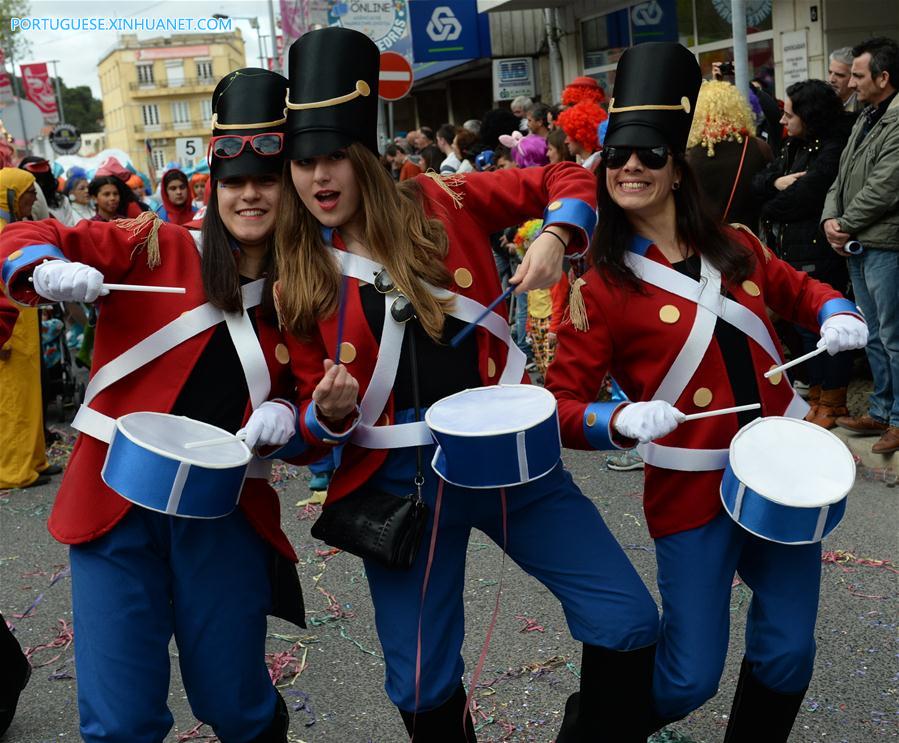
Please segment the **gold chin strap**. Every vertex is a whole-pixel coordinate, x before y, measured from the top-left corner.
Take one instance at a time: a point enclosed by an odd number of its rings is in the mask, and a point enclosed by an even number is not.
[[[350,93],[333,98],[320,101],[301,103],[292,103],[289,99],[289,90],[287,91],[285,102],[288,109],[293,110],[302,110],[324,108],[339,105],[350,101],[360,96],[366,97],[370,95],[371,91],[370,86],[363,80],[357,80],[354,91]]]
[[[615,98],[610,99],[609,114],[636,111],[663,110],[679,111],[682,110],[689,115],[691,108],[690,100],[686,97],[682,97],[680,103],[675,105],[650,104],[629,106],[615,107]]]
[[[228,130],[269,128],[286,123],[287,119],[287,109],[285,108],[283,112],[283,117],[277,120],[254,123],[230,124],[223,124],[218,122],[217,114],[213,114],[212,119],[212,125],[213,129]]]

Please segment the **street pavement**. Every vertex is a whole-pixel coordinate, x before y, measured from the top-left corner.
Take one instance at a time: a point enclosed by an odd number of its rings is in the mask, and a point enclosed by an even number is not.
[[[898,738],[899,672],[896,660],[897,620],[897,497],[894,472],[861,469],[842,525],[825,541],[816,671],[790,739],[791,743],[864,743]],[[297,508],[296,502],[307,495],[307,470],[280,466],[276,469],[286,531],[297,549],[307,609],[307,631],[272,619],[268,644],[275,669],[283,669],[282,690],[291,710],[290,742],[300,743],[400,743],[406,739],[399,717],[382,690],[384,666],[374,628],[372,608],[360,560],[348,554],[329,554],[308,533],[319,507]],[[471,534],[465,588],[467,638],[463,652],[470,675],[485,638],[500,578],[504,579],[500,614],[476,697],[479,741],[552,741],[560,723],[566,697],[578,687],[579,647],[569,636],[560,606],[548,591],[523,572],[480,532]],[[58,478],[41,488],[0,493],[0,607],[23,646],[38,648],[31,657],[36,667],[4,743],[44,743],[79,740],[73,649],[67,638],[72,625],[67,549],[50,538],[45,526]],[[654,553],[641,508],[642,473],[605,471],[602,453],[565,452],[565,460],[579,485],[595,504],[656,598]],[[682,722],[673,725],[655,740],[673,743],[714,743],[722,741],[742,652],[745,616],[751,592],[737,581],[731,600],[731,646],[718,695]],[[173,676],[169,701],[176,723],[167,741],[214,740],[208,726],[197,729],[177,673],[177,646],[171,645]],[[67,445],[54,446],[56,461],[64,461]],[[223,672],[213,661],[207,672]]]

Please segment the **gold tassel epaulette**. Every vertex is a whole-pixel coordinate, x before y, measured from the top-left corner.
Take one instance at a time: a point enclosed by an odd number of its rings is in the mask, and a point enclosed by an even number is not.
[[[430,178],[444,191],[448,194],[453,201],[456,209],[462,209],[463,194],[452,189],[461,187],[464,181],[464,177],[454,174],[443,176],[431,169],[424,174]]]
[[[276,280],[272,286],[272,298],[279,331],[283,330],[284,325],[280,300],[280,280]]]
[[[756,242],[762,248],[766,263],[770,262],[774,255],[772,252],[754,232],[747,226],[741,223],[733,222],[729,226],[739,231],[748,233]]]
[[[132,236],[138,236],[142,231],[146,231],[146,235],[136,244],[132,252],[132,257],[142,249],[146,248],[148,268],[154,269],[161,264],[161,259],[158,232],[164,222],[152,211],[145,211],[135,218],[115,220],[116,227],[129,231]]]
[[[577,278],[572,285],[569,297],[569,317],[572,324],[576,330],[583,332],[589,331],[589,321],[581,287],[587,283],[583,278]]]

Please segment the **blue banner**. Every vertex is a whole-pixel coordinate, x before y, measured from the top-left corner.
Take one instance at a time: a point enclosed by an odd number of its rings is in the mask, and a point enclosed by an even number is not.
[[[488,14],[478,14],[477,9],[477,0],[411,0],[408,2],[412,36],[413,56],[416,63],[461,60],[491,56]]]

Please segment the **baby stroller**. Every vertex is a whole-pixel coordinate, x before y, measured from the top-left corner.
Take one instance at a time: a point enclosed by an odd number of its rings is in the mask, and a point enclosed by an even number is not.
[[[58,421],[64,421],[66,408],[76,408],[80,405],[84,392],[84,382],[75,372],[72,351],[66,341],[67,336],[63,310],[61,305],[56,304],[42,309],[41,329],[42,373],[42,385],[45,408],[48,412],[52,404]]]

